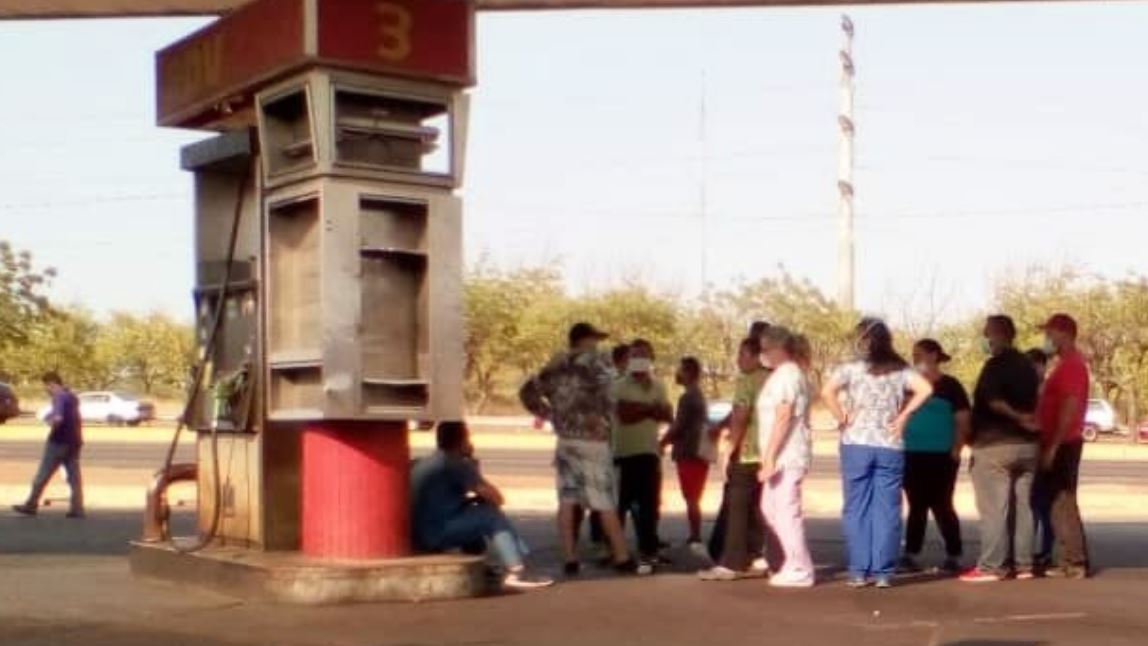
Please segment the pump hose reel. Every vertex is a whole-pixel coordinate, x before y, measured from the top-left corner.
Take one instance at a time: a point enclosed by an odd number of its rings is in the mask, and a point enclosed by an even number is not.
[[[170,540],[167,518],[170,512],[166,500],[166,488],[176,481],[198,478],[198,465],[173,464],[182,431],[194,413],[203,386],[213,369],[212,361],[224,322],[239,234],[245,196],[252,176],[250,170],[241,178],[236,197],[223,277],[207,338],[198,356],[184,409],[179,419],[162,468],[156,473],[148,492],[144,526],[144,542],[156,542]],[[218,414],[214,413],[211,426],[212,486],[214,502],[210,527],[189,546],[182,546],[172,540],[171,547],[178,552],[187,553],[197,552],[211,545],[217,535],[221,517],[222,498],[218,443]],[[239,370],[245,384],[248,369]],[[220,383],[215,386],[217,402]]]

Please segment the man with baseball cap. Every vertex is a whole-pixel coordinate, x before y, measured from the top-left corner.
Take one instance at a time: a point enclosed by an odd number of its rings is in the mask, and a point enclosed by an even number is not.
[[[588,323],[580,322],[571,327],[568,334],[568,349],[555,355],[541,371],[525,383],[519,394],[522,404],[536,417],[550,421],[557,436],[555,459],[559,503],[558,522],[565,561],[565,574],[569,577],[577,576],[580,571],[577,549],[576,522],[579,508],[599,512],[602,528],[610,545],[613,563],[618,572],[629,573],[637,571],[637,564],[630,556],[620,521],[616,513],[618,493],[610,442],[614,411],[611,389],[613,381],[608,358],[598,352],[596,345],[608,335]]]
[[[1051,501],[1051,522],[1056,541],[1056,550],[1059,568],[1047,571],[1047,575],[1078,579],[1087,578],[1089,562],[1086,540],[1076,496],[1084,440],[1083,435],[1089,390],[1089,369],[1086,361],[1076,344],[1078,329],[1076,321],[1069,315],[1061,313],[1052,316],[1042,328],[1046,336],[1045,351],[1057,359],[1043,386],[1037,410],[1037,420],[1040,431],[1040,467]]]

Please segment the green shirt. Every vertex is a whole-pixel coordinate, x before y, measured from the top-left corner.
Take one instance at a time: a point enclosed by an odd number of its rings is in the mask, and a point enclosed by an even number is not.
[[[615,421],[613,443],[614,457],[622,457],[659,453],[658,442],[660,422],[649,417],[632,424],[624,424],[619,420]],[[616,404],[623,401],[646,404],[670,405],[664,386],[657,380],[653,380],[648,384],[642,384],[629,375],[614,381],[612,388],[612,398]]]
[[[760,462],[760,449],[758,445],[758,416],[756,410],[756,404],[758,396],[770,372],[764,368],[757,368],[753,372],[740,374],[737,380],[732,405],[736,407],[746,407],[749,412],[749,419],[746,432],[738,452],[740,464]]]

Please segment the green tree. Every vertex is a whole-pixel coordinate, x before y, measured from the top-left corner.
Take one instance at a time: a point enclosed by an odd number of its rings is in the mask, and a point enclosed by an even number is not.
[[[678,331],[679,305],[668,297],[657,294],[639,285],[628,285],[620,288],[586,296],[572,303],[569,324],[574,323],[573,319],[586,320],[611,334],[610,344],[628,343],[640,337],[650,342],[655,348],[656,362],[663,374],[672,374],[673,364],[684,351],[679,345]]]
[[[110,366],[101,356],[97,348],[101,327],[98,321],[86,310],[75,308],[54,311],[39,317],[26,331],[24,342],[13,346],[8,356],[14,366],[13,375],[18,383],[30,386],[37,383],[45,371],[57,371],[73,386],[82,389],[103,389],[111,387],[116,379]]]
[[[99,343],[100,353],[108,361],[116,382],[137,384],[146,395],[181,393],[186,384],[188,369],[193,357],[193,332],[191,326],[179,323],[166,314],[156,313],[141,317],[125,313],[114,313],[104,328]]]
[[[27,341],[29,333],[51,310],[49,302],[44,293],[57,272],[51,268],[38,269],[28,251],[16,251],[9,242],[0,240],[0,377],[18,372],[21,366],[12,359],[14,347]]]
[[[720,298],[706,295],[697,306],[683,308],[680,312],[676,338],[673,344],[678,355],[693,355],[702,363],[705,388],[711,398],[720,397],[724,387],[730,385],[737,374],[736,359],[737,349],[746,332],[746,326],[724,306]]]
[[[514,371],[521,372],[536,367],[546,359],[560,335],[556,330],[565,316],[565,298],[559,273],[549,268],[531,268],[505,272],[480,264],[468,276],[464,286],[466,319],[465,368],[469,398],[477,412],[483,412],[499,390],[502,380]]]
[[[853,329],[857,321],[856,313],[843,310],[830,298],[808,280],[798,279],[783,271],[779,276],[764,278],[754,283],[745,284],[725,295],[734,317],[746,324],[757,319],[784,326],[807,337],[811,344],[814,375],[819,381],[833,365],[849,355]]]
[[[1001,283],[996,290],[996,304],[1000,311],[1010,314],[1017,321],[1022,347],[1039,345],[1043,336],[1038,327],[1054,312],[1070,313],[1080,325],[1079,344],[1089,359],[1094,388],[1098,394],[1123,405],[1132,418],[1148,404],[1148,330],[1148,277],[1136,276],[1114,281],[1083,273],[1073,268],[1055,269],[1033,268],[1021,275]]]

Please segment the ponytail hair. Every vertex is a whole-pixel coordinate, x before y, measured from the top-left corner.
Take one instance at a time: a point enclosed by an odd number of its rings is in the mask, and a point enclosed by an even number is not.
[[[876,318],[864,318],[857,327],[858,338],[868,342],[868,349],[865,355],[865,360],[870,374],[879,376],[906,368],[910,364],[894,349],[892,332],[884,321]]]

